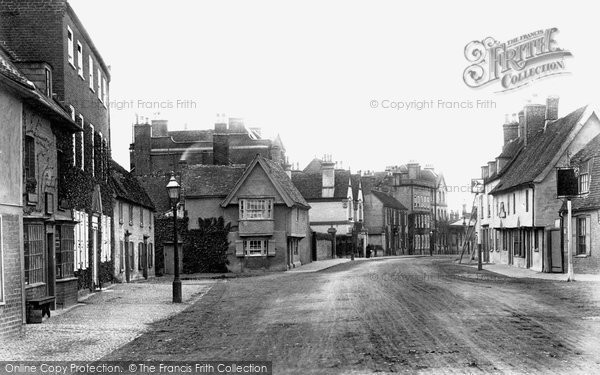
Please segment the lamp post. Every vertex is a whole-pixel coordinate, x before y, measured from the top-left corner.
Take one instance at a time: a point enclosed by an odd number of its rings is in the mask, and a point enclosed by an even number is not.
[[[180,278],[179,259],[178,239],[177,230],[177,203],[180,198],[180,184],[176,181],[174,173],[170,179],[166,187],[173,207],[173,232],[174,254],[174,270],[173,293],[173,303],[182,303],[182,287]]]

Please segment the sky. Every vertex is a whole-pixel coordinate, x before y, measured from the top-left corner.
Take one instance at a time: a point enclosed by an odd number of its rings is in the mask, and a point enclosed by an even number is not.
[[[453,191],[448,197],[450,209],[458,209],[462,203],[472,204],[470,195],[463,192],[473,178],[480,177],[480,167],[500,154],[503,142],[502,127],[505,114],[518,112],[527,101],[543,102],[548,95],[558,95],[560,117],[595,100],[600,81],[598,70],[599,55],[594,30],[597,21],[595,13],[582,6],[567,7],[554,1],[506,1],[483,6],[481,1],[422,2],[374,1],[239,1],[69,0],[107,64],[111,66],[110,98],[113,159],[128,168],[132,128],[136,115],[169,120],[169,129],[212,129],[218,114],[243,118],[247,126],[262,127],[264,136],[280,135],[291,161],[303,167],[313,158],[328,154],[351,170],[384,170],[386,166],[399,165],[412,161],[433,165]],[[466,44],[492,36],[502,43],[531,32],[556,27],[555,40],[560,48],[570,51],[573,56],[564,60],[567,74],[536,81],[522,88],[502,93],[498,84],[474,89],[463,82],[463,71],[470,65],[464,54]],[[411,108],[390,108],[392,103],[413,103]],[[415,107],[426,102],[429,106]]]

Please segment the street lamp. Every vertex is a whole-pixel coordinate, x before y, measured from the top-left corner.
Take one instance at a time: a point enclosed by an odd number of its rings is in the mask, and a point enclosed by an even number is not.
[[[173,215],[173,232],[174,254],[174,270],[173,293],[173,303],[182,303],[182,287],[180,278],[179,259],[177,228],[177,203],[180,198],[180,184],[176,181],[174,173],[170,179],[166,187],[168,192],[169,197],[172,203]]]

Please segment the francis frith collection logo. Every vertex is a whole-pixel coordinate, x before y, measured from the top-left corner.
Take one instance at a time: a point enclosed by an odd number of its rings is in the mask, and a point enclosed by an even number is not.
[[[480,41],[473,41],[466,45],[464,52],[465,57],[471,64],[465,70],[463,74],[463,80],[469,87],[477,88],[496,83],[501,86],[500,92],[512,90],[523,87],[538,79],[567,73],[564,58],[572,56],[571,52],[558,47],[555,37],[558,32],[558,28],[550,28],[545,30],[538,30],[512,39],[502,43],[491,37],[486,38]]]

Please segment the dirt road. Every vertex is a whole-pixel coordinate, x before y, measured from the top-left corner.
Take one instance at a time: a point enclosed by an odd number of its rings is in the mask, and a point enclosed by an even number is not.
[[[227,280],[218,284],[200,301],[175,317],[154,324],[153,333],[144,335],[109,355],[104,359],[169,360],[272,360],[276,374],[416,373],[600,373],[600,283],[570,283],[525,279],[514,279],[453,264],[450,258],[396,258],[348,263],[315,273],[283,274]]]

